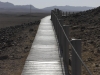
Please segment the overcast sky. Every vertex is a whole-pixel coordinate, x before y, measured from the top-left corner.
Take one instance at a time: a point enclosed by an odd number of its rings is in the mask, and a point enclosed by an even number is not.
[[[36,7],[38,8],[42,8],[56,5],[59,6],[63,6],[67,5],[74,6],[85,6],[98,7],[100,4],[100,0],[0,0],[2,2],[8,2],[12,3],[16,5],[27,5],[31,4]]]

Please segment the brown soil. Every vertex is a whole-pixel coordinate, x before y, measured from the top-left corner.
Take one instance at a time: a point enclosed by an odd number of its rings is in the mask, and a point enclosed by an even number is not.
[[[8,24],[10,23],[6,21],[10,19],[7,19],[5,22],[6,17],[5,15],[5,19],[3,16],[4,20],[3,19],[2,23],[6,22],[5,25],[6,28],[1,28],[0,31],[0,75],[21,75],[22,70],[26,59],[30,50],[32,44],[37,31],[40,20],[42,18],[48,14],[38,14],[34,16],[36,16],[38,16],[38,19],[35,19],[35,17],[32,17],[34,18],[33,21],[32,20],[31,18],[31,20],[32,22],[27,22],[29,21],[25,22],[27,20],[23,19],[22,18],[22,22],[20,19],[20,25],[17,25],[16,22],[12,23],[12,25]],[[4,27],[1,25],[0,23],[1,27]],[[13,22],[12,20],[9,21]],[[15,16],[14,18],[16,18]],[[8,15],[9,17],[9,14]],[[24,25],[23,23],[24,22]]]
[[[20,25],[26,23],[33,22],[38,20],[47,15],[49,15],[49,13],[34,13],[30,14],[26,13],[7,13],[9,14],[5,13],[0,13],[0,28],[8,27],[11,26]]]
[[[65,19],[65,23],[66,25],[70,25],[70,34],[71,38],[82,39],[82,58],[85,63],[88,67],[92,73],[94,75],[100,75],[100,16],[99,18],[100,14],[100,7],[90,10],[82,12],[76,13],[77,14],[72,14],[65,18],[63,19]],[[81,75],[89,75],[85,69],[82,70],[83,74]]]

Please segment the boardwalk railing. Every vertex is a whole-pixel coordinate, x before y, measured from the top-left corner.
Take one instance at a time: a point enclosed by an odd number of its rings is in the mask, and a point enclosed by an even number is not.
[[[81,58],[81,39],[71,39],[71,42],[69,39],[69,25],[63,25],[64,22],[62,18],[60,17],[64,16],[67,17],[68,16],[67,12],[65,16],[63,12],[62,14],[62,11],[58,9],[55,9],[51,11],[51,19],[54,26],[54,27],[57,37],[59,43],[58,43],[60,48],[60,52],[63,59],[65,71],[66,74],[66,70],[69,70],[69,65],[71,65],[71,75],[81,75],[81,69],[82,65],[83,65],[89,74],[89,75],[93,75],[92,74]],[[72,56],[70,60],[69,56],[69,47],[71,47],[72,51]]]

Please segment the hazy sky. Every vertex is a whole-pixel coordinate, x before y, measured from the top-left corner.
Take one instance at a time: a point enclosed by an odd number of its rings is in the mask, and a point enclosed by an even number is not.
[[[67,5],[74,6],[85,6],[98,7],[100,4],[100,0],[0,0],[2,2],[10,2],[16,5],[24,5],[31,4],[36,7],[39,8],[44,8],[45,7],[57,5],[58,6],[63,6]]]

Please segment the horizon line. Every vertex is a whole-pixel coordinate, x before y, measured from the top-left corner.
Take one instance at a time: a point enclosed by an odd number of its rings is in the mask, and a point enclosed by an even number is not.
[[[20,5],[18,6],[30,5],[34,6],[36,8],[41,9],[49,7],[60,6],[66,6],[79,7],[91,7],[96,8],[93,6],[79,6],[67,5],[54,5],[43,7],[42,8],[36,7],[32,4],[25,4],[19,5],[21,4],[16,4],[6,1],[8,2],[4,2],[0,1],[0,2],[5,3],[10,3],[14,5],[15,6]],[[99,7],[98,5],[97,7]]]

